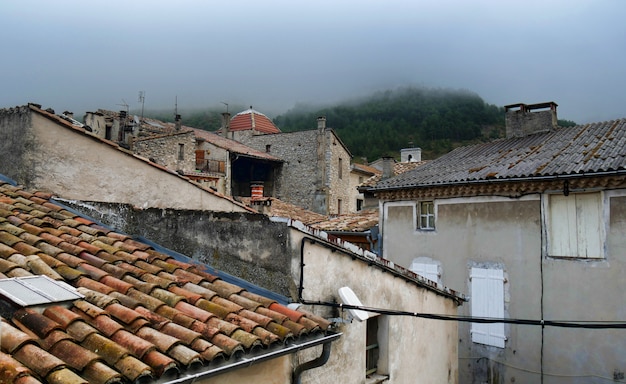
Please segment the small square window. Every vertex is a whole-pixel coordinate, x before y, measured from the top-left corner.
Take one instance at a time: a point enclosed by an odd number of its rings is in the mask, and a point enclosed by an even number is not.
[[[419,223],[418,227],[422,230],[434,230],[435,228],[434,201],[423,201],[419,203]]]

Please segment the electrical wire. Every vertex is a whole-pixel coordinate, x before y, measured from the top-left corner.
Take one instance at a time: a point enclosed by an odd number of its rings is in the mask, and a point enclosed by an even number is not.
[[[569,378],[580,378],[584,377],[597,378],[613,382],[623,382],[622,380],[595,374],[564,374],[547,372],[532,370],[533,369],[524,368],[507,363],[491,358],[483,356],[459,356],[459,360],[479,360],[483,359],[488,360],[497,364],[501,365],[520,371],[524,372],[538,375],[542,375],[554,377]]]
[[[301,300],[301,304],[312,305],[319,305],[333,307],[343,309],[349,309],[358,310],[385,315],[400,316],[407,316],[437,320],[473,323],[500,323],[549,327],[596,329],[626,329],[626,322],[618,321],[613,322],[609,321],[579,321],[557,320],[545,320],[502,318],[479,317],[446,315],[412,312],[406,311],[376,308],[331,302]]]

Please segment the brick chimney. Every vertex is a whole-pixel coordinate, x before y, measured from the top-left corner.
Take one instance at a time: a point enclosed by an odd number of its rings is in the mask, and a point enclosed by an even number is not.
[[[546,102],[535,104],[526,104],[520,103],[505,106],[505,116],[506,138],[521,137],[533,134],[548,132],[556,128],[558,124],[557,115],[557,104],[553,102]]]
[[[261,181],[255,181],[251,182],[251,200],[258,200],[263,198],[264,190],[264,183]]]
[[[223,112],[222,115],[222,125],[221,129],[224,137],[228,138],[229,130],[230,116],[231,116],[229,112]]]

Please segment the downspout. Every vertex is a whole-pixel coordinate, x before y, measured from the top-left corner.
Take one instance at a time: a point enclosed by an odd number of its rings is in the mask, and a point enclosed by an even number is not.
[[[292,378],[292,384],[301,384],[301,375],[304,371],[319,367],[325,365],[329,359],[331,348],[331,342],[327,342],[323,344],[323,348],[322,352],[320,356],[310,361],[304,363],[296,367],[293,373]]]

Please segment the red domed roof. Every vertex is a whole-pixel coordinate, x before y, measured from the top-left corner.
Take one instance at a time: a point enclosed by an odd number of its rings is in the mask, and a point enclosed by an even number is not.
[[[255,131],[267,134],[279,133],[281,132],[268,117],[250,107],[251,108],[237,114],[231,119],[229,129],[231,131],[255,130]]]

